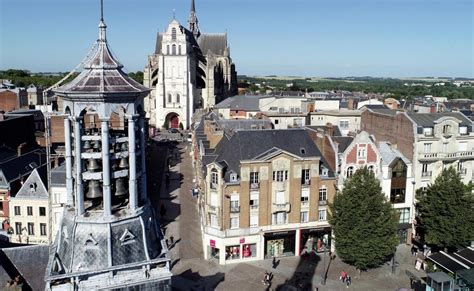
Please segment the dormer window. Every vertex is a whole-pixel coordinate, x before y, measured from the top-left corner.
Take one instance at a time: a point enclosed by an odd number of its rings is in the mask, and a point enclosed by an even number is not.
[[[449,125],[444,125],[442,131],[444,135],[448,135],[451,134],[451,126]]]
[[[424,129],[423,127],[423,134],[426,136],[432,136],[433,134],[433,128],[429,127],[425,127]]]
[[[467,133],[467,126],[460,126],[459,129],[459,134],[464,135],[468,134]]]
[[[122,235],[119,240],[120,240],[122,246],[125,245],[130,244],[135,242],[135,235],[134,235],[127,229],[125,229],[124,233]]]
[[[322,167],[321,170],[321,176],[324,177],[328,177],[328,169],[324,167]]]
[[[238,181],[238,177],[237,173],[232,172],[231,174],[230,172],[230,182],[236,182]]]

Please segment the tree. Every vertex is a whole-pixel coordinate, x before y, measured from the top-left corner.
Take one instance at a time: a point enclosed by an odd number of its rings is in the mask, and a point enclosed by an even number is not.
[[[466,186],[461,180],[460,175],[453,167],[443,169],[441,174],[437,177],[434,183],[429,185],[425,191],[420,190],[416,192],[418,201],[417,205],[419,214],[418,219],[420,226],[425,233],[425,242],[438,248],[451,249],[456,247],[469,245],[470,241],[474,240],[474,196],[472,193],[473,186],[471,182]]]
[[[360,270],[365,270],[379,266],[388,260],[395,251],[398,241],[396,232],[398,220],[398,215],[392,207],[391,203],[387,200],[381,189],[379,180],[375,176],[367,167],[356,171],[353,176],[345,181],[342,192],[337,193],[332,204],[330,204],[330,223],[333,229],[336,251],[342,260]]]

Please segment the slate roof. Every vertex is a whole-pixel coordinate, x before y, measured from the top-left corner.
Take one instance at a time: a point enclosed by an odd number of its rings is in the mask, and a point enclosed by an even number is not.
[[[0,163],[0,171],[2,171],[8,183],[16,180],[32,172],[36,168],[40,167],[42,165],[46,164],[46,152],[42,149],[38,149],[16,157],[4,161]]]
[[[338,143],[338,151],[339,153],[343,153],[352,142],[353,141],[353,137],[349,136],[333,136],[332,139]]]
[[[17,152],[14,150],[10,148],[4,146],[0,146],[0,163],[9,159],[16,157]]]
[[[25,280],[32,290],[44,290],[45,287],[44,276],[49,256],[49,246],[43,245],[29,245],[25,246],[2,249],[1,250]]]
[[[214,108],[228,108],[232,110],[258,111],[260,111],[259,104],[259,97],[257,96],[243,95],[239,95],[231,97],[225,99],[219,103],[214,106]]]
[[[324,160],[319,150],[309,136],[306,130],[302,129],[289,129],[285,130],[249,130],[238,131],[230,138],[223,138],[216,147],[215,154],[218,156],[212,161],[218,163],[225,162],[228,166],[224,179],[229,180],[230,171],[240,172],[240,161],[245,160],[251,160],[268,151],[277,148],[303,158],[316,157],[320,157],[324,164],[329,168],[327,163]]]
[[[204,33],[199,36],[197,40],[199,47],[204,55],[206,55],[210,50],[213,54],[218,55],[224,55],[224,52],[227,47],[227,34],[225,33]]]
[[[65,164],[62,164],[61,166],[54,168],[51,171],[51,186],[65,186],[66,184],[66,168]]]
[[[326,134],[328,130],[328,126],[323,125],[321,126],[317,126],[311,125],[313,126],[307,126],[305,127],[316,131],[319,129],[323,130]],[[342,135],[338,126],[337,125],[333,125],[333,136],[342,136]]]
[[[11,111],[5,114],[5,116],[19,115],[24,114],[29,115],[33,115],[35,121],[39,121],[44,120],[44,116],[41,110],[31,109],[20,109],[12,111]]]
[[[37,170],[38,169],[34,169],[15,196],[11,199],[48,199],[49,196],[48,191],[45,186]]]
[[[156,43],[155,48],[155,54],[161,54],[162,46],[163,33],[158,32],[157,35]]]
[[[466,116],[459,112],[455,112],[433,113],[420,113],[409,112],[405,113],[419,126],[426,127],[433,127],[434,125],[434,121],[446,116],[453,117],[458,119],[461,120],[461,125],[464,126],[472,127],[472,121],[467,118]]]
[[[105,23],[101,20],[99,24],[99,37],[90,55],[84,63],[84,70],[72,81],[58,88],[53,90],[58,96],[69,98],[69,96],[76,98],[97,99],[101,100],[105,97],[123,97],[128,96],[132,97],[145,96],[151,90],[140,84],[131,78],[122,70],[123,65],[117,61],[111,52],[107,42],[105,33],[106,27]]]
[[[399,110],[390,109],[382,105],[368,105],[366,106],[361,107],[363,108],[367,108],[367,110],[368,110],[375,113],[387,115],[391,116],[395,116],[398,112],[402,112]],[[372,107],[382,106],[385,108],[374,108]]]
[[[360,108],[375,109],[389,109],[388,107],[382,104],[368,104],[363,106]]]
[[[411,163],[401,152],[396,149],[395,149],[387,142],[381,142],[378,144],[378,148],[381,155],[383,165],[391,165],[394,160],[398,158],[402,159],[405,164],[409,164]]]

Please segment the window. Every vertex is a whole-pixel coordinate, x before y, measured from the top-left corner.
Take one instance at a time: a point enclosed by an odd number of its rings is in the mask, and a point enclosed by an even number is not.
[[[168,103],[172,103],[172,95],[170,94],[168,94]]]
[[[250,196],[250,208],[253,209],[258,209],[259,203],[259,194],[257,193],[251,193]]]
[[[239,228],[239,218],[237,217],[231,217],[230,220],[230,229],[234,229]]]
[[[467,133],[467,128],[468,130],[467,126],[460,126],[459,129],[459,134],[464,135],[468,134]]]
[[[433,134],[433,128],[429,127],[425,127],[427,128],[423,128],[423,134],[426,136],[432,136]]]
[[[277,212],[272,215],[273,223],[274,224],[285,224],[286,222],[287,217],[287,213],[285,212]]]
[[[390,200],[392,203],[405,203],[405,188],[397,188],[395,189],[391,189],[391,193]]]
[[[226,246],[225,251],[226,249],[226,260],[240,259],[240,245],[236,245],[234,246]]]
[[[259,180],[259,173],[257,172],[251,172],[250,175],[250,183],[252,188],[258,188]]]
[[[366,149],[364,148],[359,148],[358,151],[358,158],[365,158],[366,156]]]
[[[410,208],[400,208],[402,209],[397,209],[397,210],[399,213],[400,214],[399,223],[409,223],[410,221]]]
[[[318,221],[326,221],[327,219],[327,214],[326,216],[327,212],[326,209],[320,209],[322,210],[318,210]]]
[[[34,235],[34,223],[29,223],[27,224],[28,230],[28,235]]]
[[[424,153],[431,153],[431,145],[433,144],[429,143],[424,143]]]
[[[172,46],[172,55],[176,55],[176,46],[174,43]]]
[[[281,182],[287,180],[288,178],[288,171],[286,170],[284,171],[273,171],[273,181]]]
[[[231,198],[230,204],[231,212],[239,212],[239,196],[237,195],[232,195]]]
[[[39,212],[40,216],[46,216],[46,208],[44,207],[39,207]]]
[[[276,202],[275,204],[281,205],[286,203],[285,198],[285,192],[283,191],[279,191],[277,192],[276,193]]]
[[[348,130],[349,128],[349,121],[347,120],[340,120],[339,125],[340,129],[343,130]]]
[[[277,119],[275,119],[275,125],[279,124],[279,120]]]
[[[180,94],[177,94],[176,97],[176,103],[180,103]]]
[[[213,227],[218,227],[217,215],[215,214],[209,214],[210,225]]]
[[[258,215],[251,215],[250,218],[250,227],[254,227],[258,226]]]
[[[33,207],[29,206],[27,208],[27,214],[28,216],[32,216],[33,214]]]
[[[369,171],[375,174],[374,166],[372,165],[371,164],[368,168]]]
[[[244,244],[242,248],[242,258],[256,257],[257,251],[257,249],[256,244]]]
[[[319,201],[327,201],[327,190],[324,186],[323,188],[320,188],[319,191]]]
[[[351,166],[347,168],[347,178],[348,178],[352,177],[354,169],[352,166]]]
[[[181,45],[179,45],[178,48],[178,55],[181,55],[182,54]]]
[[[170,48],[168,44],[167,46],[167,55],[171,54],[170,53]]]
[[[310,170],[308,169],[303,169],[302,172],[301,181],[302,185],[310,185]]]
[[[171,32],[172,36],[172,40],[176,40],[176,28],[172,28],[172,34]]]
[[[443,134],[451,134],[451,126],[449,125],[444,125],[442,130]]]
[[[309,202],[309,191],[307,191],[309,189],[303,189],[306,190],[306,191],[302,191],[301,194],[301,205],[307,205]]]
[[[301,223],[306,223],[310,220],[309,219],[308,211],[302,211],[300,214],[300,219]]]
[[[16,222],[15,225],[15,230],[17,235],[21,235],[22,229],[22,224],[18,222]]]
[[[14,206],[14,214],[17,216],[21,215],[21,210],[20,206]]]
[[[211,189],[217,189],[218,181],[218,174],[216,170],[214,168],[211,173]]]
[[[44,223],[40,223],[40,235],[42,236],[46,236],[46,224]]]
[[[230,172],[230,182],[236,182],[238,181],[238,177],[237,173],[232,172],[231,174]]]

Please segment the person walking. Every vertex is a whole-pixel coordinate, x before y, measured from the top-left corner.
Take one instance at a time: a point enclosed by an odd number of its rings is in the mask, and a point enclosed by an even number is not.
[[[342,271],[340,276],[340,280],[344,283],[346,279],[347,273],[344,271]]]
[[[272,268],[275,269],[276,269],[276,263],[277,265],[276,259],[275,255],[274,257],[273,255],[272,264]]]
[[[351,284],[351,277],[348,275],[346,275],[346,288],[350,288],[349,287]]]

